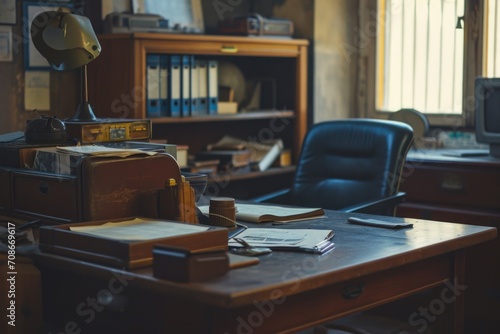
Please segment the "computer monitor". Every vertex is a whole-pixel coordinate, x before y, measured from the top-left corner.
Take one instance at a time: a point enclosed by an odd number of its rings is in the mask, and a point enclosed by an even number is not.
[[[475,113],[476,121],[475,125],[477,142],[489,144],[490,148],[490,155],[500,158],[500,78],[490,78],[478,77],[475,81]]]

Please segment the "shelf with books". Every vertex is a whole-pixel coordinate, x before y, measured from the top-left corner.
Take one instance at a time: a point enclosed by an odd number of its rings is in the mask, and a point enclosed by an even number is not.
[[[297,39],[276,39],[235,36],[223,36],[145,33],[134,33],[130,34],[106,34],[98,36],[103,50],[100,55],[89,67],[89,98],[98,118],[131,118],[138,119],[151,118],[153,126],[152,137],[156,140],[164,140],[170,144],[185,145],[189,146],[189,154],[194,155],[205,148],[208,143],[216,142],[225,135],[238,136],[243,139],[256,138],[258,142],[270,139],[282,139],[285,148],[291,152],[293,164],[297,159],[303,139],[307,130],[307,63],[308,41]],[[220,71],[222,63],[239,70],[245,81],[245,89],[235,87],[234,101],[238,103],[238,112],[231,114],[218,114],[192,115],[181,117],[166,117],[159,113],[148,115],[148,55],[159,55],[160,60],[177,55],[186,55],[197,61],[216,61]],[[289,186],[271,180],[276,187]],[[258,173],[251,172],[247,177],[258,177]],[[218,86],[227,86],[219,80]]]

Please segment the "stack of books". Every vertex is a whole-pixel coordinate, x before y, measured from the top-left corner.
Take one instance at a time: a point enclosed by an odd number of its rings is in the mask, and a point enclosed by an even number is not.
[[[213,175],[217,173],[219,167],[220,161],[219,159],[203,160],[196,160],[193,156],[192,158],[188,160],[188,165],[186,168],[182,168],[182,171],[201,174]]]
[[[222,172],[241,173],[250,171],[250,167],[251,151],[247,149],[240,150],[209,150],[196,153],[195,160],[197,163],[201,163],[209,161],[213,161],[217,160],[218,162],[217,168],[218,172]]]
[[[207,146],[207,152],[227,152],[225,151],[234,152],[245,152],[245,155],[248,156],[248,164],[251,170],[264,171],[270,168],[280,156],[284,149],[284,145],[282,139],[277,139],[263,143],[252,141],[246,141],[241,139],[226,135],[217,142]]]

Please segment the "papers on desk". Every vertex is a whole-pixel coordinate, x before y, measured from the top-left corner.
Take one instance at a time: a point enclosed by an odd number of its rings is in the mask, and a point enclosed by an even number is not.
[[[319,254],[325,253],[333,248],[334,244],[331,240],[335,233],[331,230],[299,229],[264,228],[248,228],[236,236],[246,242],[253,247],[266,247],[277,250],[286,250],[308,252]],[[237,242],[232,237],[229,241],[229,247],[242,247],[242,244]]]
[[[207,231],[210,227],[190,224],[180,224],[176,222],[148,220],[136,218],[132,220],[121,222],[111,222],[100,225],[74,226],[70,227],[70,230],[76,232],[91,234],[95,236],[117,240],[151,240],[161,238],[163,238]]]
[[[141,154],[154,155],[158,152],[146,151],[138,149],[124,149],[114,148],[96,145],[84,145],[82,146],[71,146],[57,147],[57,151],[70,154],[75,154],[92,156],[107,157],[127,157],[133,155]]]
[[[325,212],[320,208],[300,208],[288,207],[265,205],[236,203],[236,219],[254,223],[273,222],[287,222],[299,220],[312,219],[323,217]],[[199,208],[203,214],[209,215],[209,206],[203,206]]]

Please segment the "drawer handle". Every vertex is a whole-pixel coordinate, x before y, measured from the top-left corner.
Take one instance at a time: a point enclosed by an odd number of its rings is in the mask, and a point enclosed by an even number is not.
[[[353,299],[358,297],[363,293],[364,289],[364,285],[362,282],[360,285],[356,286],[348,287],[343,290],[342,294],[345,299]]]
[[[222,51],[220,52],[229,53],[236,53],[238,52],[238,48],[235,46],[233,46],[223,45],[220,50]]]
[[[49,187],[47,183],[48,182],[42,181],[40,181],[39,184],[39,190],[42,195],[47,195],[49,191]]]
[[[459,175],[451,174],[449,175],[445,175],[441,183],[441,188],[446,190],[453,191],[461,191],[465,189],[463,180]]]

